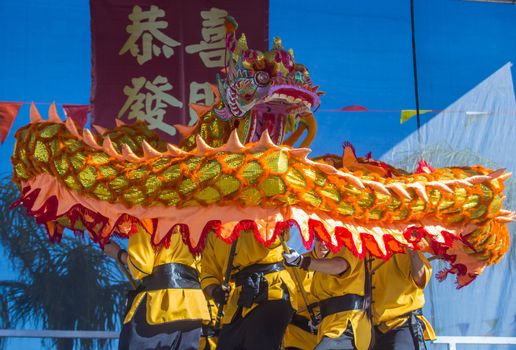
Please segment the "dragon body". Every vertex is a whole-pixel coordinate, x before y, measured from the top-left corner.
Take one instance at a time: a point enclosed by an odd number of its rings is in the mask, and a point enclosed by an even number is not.
[[[193,252],[201,253],[207,232],[213,231],[229,243],[243,230],[253,230],[258,241],[268,245],[291,226],[297,226],[306,246],[310,246],[315,235],[326,242],[334,251],[346,247],[360,257],[370,254],[387,259],[391,254],[404,252],[405,248],[426,250],[450,262],[451,266],[439,276],[444,277],[449,272],[457,274],[459,287],[468,284],[487,266],[499,261],[508,248],[509,238],[506,223],[513,220],[513,214],[502,208],[504,181],[510,174],[502,170],[493,171],[482,167],[452,167],[407,173],[376,161],[357,158],[346,149],[343,155],[310,160],[308,148],[293,146],[305,129],[309,132],[301,146],[308,145],[313,137],[315,125],[311,111],[318,106],[320,93],[310,80],[306,68],[295,63],[292,52],[284,51],[278,39],[270,52],[262,53],[248,49],[244,38],[237,42],[226,78],[219,78],[215,92],[217,97],[213,106],[193,106],[200,118],[193,127],[177,127],[185,137],[180,145],[167,144],[143,124],[121,125],[112,130],[97,129],[96,136],[89,129],[80,129],[70,118],[64,122],[53,112],[47,120],[42,120],[34,107],[30,123],[16,132],[17,145],[12,158],[15,180],[23,193],[15,205],[23,204],[31,215],[47,227],[51,240],[59,240],[65,228],[88,232],[91,238],[102,245],[114,234],[129,236],[140,223],[152,236],[155,245],[167,244],[171,234],[180,233]]]

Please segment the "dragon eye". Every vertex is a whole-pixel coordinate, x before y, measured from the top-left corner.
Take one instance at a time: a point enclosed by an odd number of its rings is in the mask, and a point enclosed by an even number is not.
[[[263,86],[267,85],[270,81],[270,77],[268,73],[265,71],[259,71],[255,73],[254,78],[256,82],[259,86]]]

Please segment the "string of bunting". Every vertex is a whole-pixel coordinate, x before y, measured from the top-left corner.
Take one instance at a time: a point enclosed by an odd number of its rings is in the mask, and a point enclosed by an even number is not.
[[[28,102],[0,102],[0,144],[5,141],[16,118],[22,105],[28,104],[35,105],[50,105],[50,108],[56,108],[54,102],[50,103],[38,102],[40,103]],[[331,109],[321,110],[321,112],[329,112],[333,113],[348,112],[386,113],[401,113],[400,118],[400,125],[417,115],[417,110],[372,110],[360,105],[351,105],[337,109]],[[91,109],[90,105],[70,104],[61,104],[65,115],[78,123],[82,127],[86,126],[88,115]],[[428,113],[437,113],[445,111],[450,112],[460,112],[464,113],[469,117],[476,117],[489,116],[490,113],[483,111],[460,111],[438,110],[420,110],[420,115]]]
[[[0,144],[4,143],[23,104],[24,105],[31,104],[31,113],[35,112],[38,113],[35,104],[50,105],[49,112],[57,113],[56,105],[54,102],[50,103],[19,102],[18,102],[0,102]],[[90,105],[70,104],[61,104],[66,117],[72,119],[77,122],[83,129],[87,122],[88,116],[91,110]]]
[[[408,110],[388,109],[380,109],[372,110],[360,105],[351,105],[337,109],[323,109],[319,111],[329,113],[355,112],[378,113],[401,113],[400,118],[400,124],[404,123],[413,117],[417,115],[417,110],[407,109]],[[485,117],[493,114],[485,111],[475,111],[440,109],[432,109],[430,110],[420,110],[419,114],[447,112],[452,113],[464,113],[468,117]]]

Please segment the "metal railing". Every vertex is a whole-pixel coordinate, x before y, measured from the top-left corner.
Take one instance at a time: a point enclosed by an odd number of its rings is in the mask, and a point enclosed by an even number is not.
[[[511,345],[516,344],[516,337],[489,337],[467,336],[440,336],[432,343],[439,344],[448,344],[448,350],[457,350],[457,344],[465,344],[488,345]]]
[[[90,331],[68,330],[29,330],[7,329],[0,329],[0,337],[19,338],[75,338],[106,339],[118,339],[119,332],[113,331]]]

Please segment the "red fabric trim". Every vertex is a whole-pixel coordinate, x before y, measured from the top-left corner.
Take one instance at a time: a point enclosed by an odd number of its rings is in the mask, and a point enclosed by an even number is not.
[[[234,227],[232,232],[230,236],[230,243],[231,243],[240,236],[242,230],[243,231],[253,231],[253,233],[259,242],[263,244],[266,242],[260,238],[262,237],[259,237],[259,231],[255,222],[251,220],[242,220]]]
[[[342,246],[342,242],[337,241],[336,246],[332,241],[330,235],[324,226],[320,221],[312,219],[308,219],[309,235],[317,236],[321,240],[325,242],[330,250],[334,253],[338,252]]]
[[[38,210],[33,209],[34,204],[40,194],[40,189],[31,189],[28,185],[22,189],[22,194],[18,200],[12,204],[11,209],[23,204],[29,215],[35,217],[37,223],[45,225],[49,238],[53,242],[59,242],[61,238],[65,227],[55,222],[61,217],[65,216],[69,218],[71,223],[70,228],[77,234],[78,230],[74,230],[75,224],[79,218],[89,233],[91,239],[103,246],[112,234],[126,238],[135,233],[139,224],[146,229],[139,219],[127,214],[123,214],[117,219],[110,232],[103,232],[108,222],[108,218],[79,204],[74,205],[64,214],[57,216],[58,200],[55,196],[50,196]],[[160,241],[155,244],[155,240],[159,220],[155,217],[152,221],[152,232],[148,232],[152,237],[152,241],[155,246],[170,246],[170,238],[178,225],[183,241],[194,255],[200,254],[205,246],[208,234],[211,230],[220,238],[230,245],[240,234],[242,230],[253,231],[256,240],[265,246],[269,246],[287,229],[295,225],[301,233],[300,224],[294,219],[277,222],[272,235],[269,239],[263,239],[254,220],[242,220],[235,225],[229,237],[222,237],[222,224],[220,220],[213,220],[206,222],[197,245],[193,247],[190,240],[190,232],[187,224],[175,224]],[[360,253],[356,247],[351,232],[344,227],[334,227],[334,241],[320,220],[308,219],[308,239],[302,241],[306,248],[310,249],[316,236],[327,244],[331,252],[337,252],[344,246],[356,256],[362,258],[369,252],[376,257],[387,259],[396,253],[403,253],[404,245],[388,234],[382,236],[386,249],[385,254],[381,251],[374,235],[367,233],[361,233],[360,238],[363,248]],[[467,266],[456,262],[456,254],[446,254],[455,241],[459,240],[470,249],[474,250],[473,246],[468,242],[466,237],[456,236],[446,231],[440,232],[445,242],[438,242],[423,227],[411,226],[404,231],[403,236],[407,240],[409,249],[418,249],[417,245],[422,239],[427,238],[432,252],[450,263],[450,268],[441,271],[436,275],[439,280],[444,279],[449,273],[456,274],[460,279],[459,288],[468,284],[476,278],[475,274],[468,273]]]
[[[415,174],[430,173],[432,173],[435,169],[428,164],[425,160],[421,159],[418,163],[418,166],[415,171]]]
[[[379,258],[386,259],[392,255],[388,251],[385,255],[380,248],[378,243],[374,237],[373,235],[366,233],[360,233],[360,237],[362,241],[363,246],[364,246],[363,252],[360,257],[361,258],[365,257],[365,253],[368,251],[374,256]]]
[[[364,255],[363,253],[359,253],[352,236],[352,234],[350,231],[343,227],[336,227],[335,230],[336,235],[341,243],[341,245],[342,245],[349,249],[352,253],[354,255],[359,257]]]
[[[384,243],[388,249],[386,250],[392,254],[390,255],[397,253],[404,253],[405,251],[404,246],[396,240],[393,236],[389,234],[384,234],[383,237]]]

